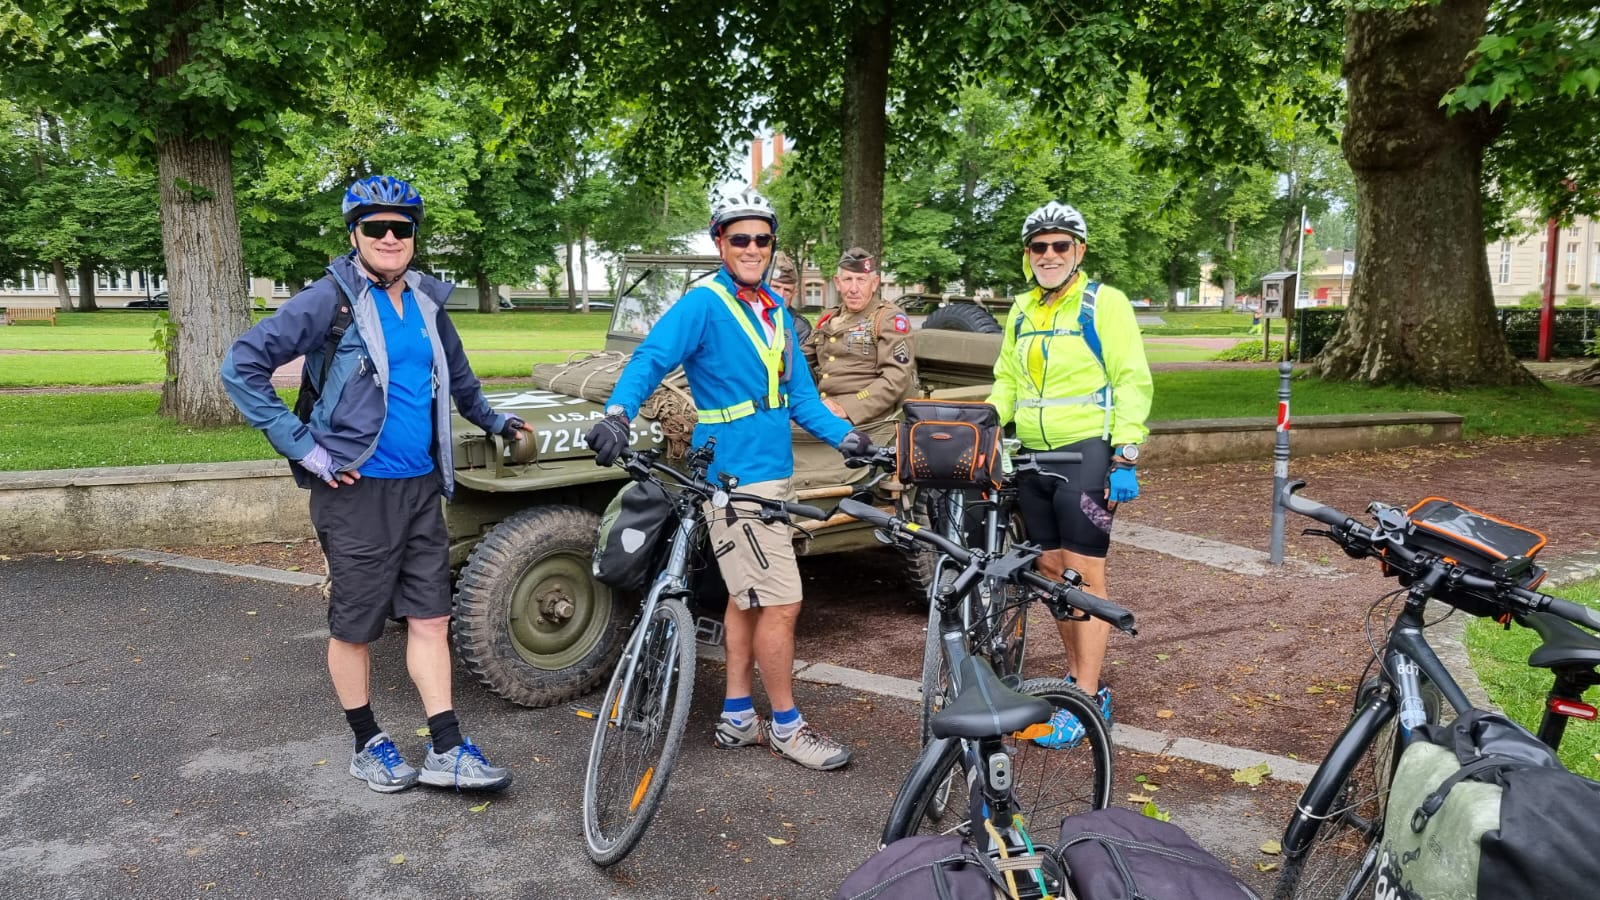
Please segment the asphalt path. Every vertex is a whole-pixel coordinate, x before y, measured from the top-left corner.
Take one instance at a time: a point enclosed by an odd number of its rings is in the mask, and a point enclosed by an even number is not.
[[[709,737],[720,694],[721,666],[703,659],[688,739],[663,805],[639,850],[610,871],[590,865],[581,838],[581,783],[591,728],[569,708],[526,710],[492,698],[457,671],[456,705],[467,733],[499,764],[512,766],[517,781],[502,795],[471,795],[420,787],[395,796],[373,793],[347,774],[350,740],[325,675],[325,608],[318,590],[89,556],[0,558],[0,761],[8,775],[0,784],[0,898],[79,897],[173,898],[227,896],[274,898],[830,897],[840,881],[874,849],[889,802],[915,752],[915,707],[909,702],[842,687],[797,684],[801,707],[822,727],[856,749],[855,762],[837,773],[814,773],[758,750],[714,751]],[[1213,850],[1248,849],[1275,835],[1276,809],[1251,821],[1238,796],[1163,797],[1163,806]],[[403,668],[403,634],[397,625],[375,647],[373,707],[410,761],[420,760],[424,716]]]

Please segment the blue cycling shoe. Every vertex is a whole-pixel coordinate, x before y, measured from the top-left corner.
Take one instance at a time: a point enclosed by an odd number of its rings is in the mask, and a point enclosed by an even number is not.
[[[1049,749],[1069,749],[1077,746],[1083,739],[1086,733],[1084,726],[1074,714],[1063,709],[1055,711],[1048,723],[1052,731],[1033,739],[1036,745]],[[1101,716],[1109,726],[1112,716],[1112,703],[1109,687],[1102,687],[1094,696],[1099,702]]]

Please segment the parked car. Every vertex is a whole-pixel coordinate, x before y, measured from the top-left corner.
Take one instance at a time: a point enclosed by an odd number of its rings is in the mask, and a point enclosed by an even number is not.
[[[126,304],[126,308],[133,309],[169,309],[169,293],[164,290],[151,297],[144,299],[131,301]]]
[[[487,395],[493,408],[523,417],[534,432],[512,446],[457,416],[453,423],[456,493],[447,510],[452,565],[458,568],[452,634],[464,666],[495,695],[525,706],[544,707],[571,701],[603,685],[621,649],[640,597],[616,591],[592,579],[591,564],[601,514],[621,486],[622,469],[597,467],[583,438],[592,422],[603,418],[603,405],[624,359],[637,347],[660,316],[688,290],[714,275],[721,261],[715,256],[624,256],[603,358],[538,368],[536,384]],[[980,400],[987,392],[1001,338],[999,325],[979,306],[951,304],[932,313],[913,341],[922,391],[961,389]],[[828,510],[852,494],[879,506],[897,505],[917,516],[914,489],[864,488],[867,470],[845,468],[836,450],[797,430],[795,485],[800,501]],[[869,524],[841,515],[820,523],[807,523],[795,549],[800,556],[880,547]],[[634,450],[669,448],[669,422],[681,418],[648,404],[634,422]],[[923,554],[907,556],[903,568],[914,592],[923,592],[932,576],[931,558]],[[878,425],[876,441],[892,440],[894,425]]]

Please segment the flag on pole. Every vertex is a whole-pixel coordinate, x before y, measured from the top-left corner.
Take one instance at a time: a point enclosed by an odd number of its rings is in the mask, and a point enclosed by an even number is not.
[[[1302,213],[1302,220],[1301,225],[1303,233],[1308,236],[1313,234],[1313,228],[1307,216],[1304,207]]]

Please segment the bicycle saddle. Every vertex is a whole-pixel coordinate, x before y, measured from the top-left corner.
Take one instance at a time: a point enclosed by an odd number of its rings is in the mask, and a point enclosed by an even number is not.
[[[1552,669],[1570,666],[1592,668],[1600,664],[1600,638],[1560,617],[1546,613],[1528,613],[1518,617],[1521,622],[1539,633],[1542,643],[1529,657],[1529,666]]]
[[[988,661],[980,657],[966,657],[959,667],[959,682],[963,687],[955,700],[932,718],[931,729],[934,737],[976,739],[1006,735],[1049,720],[1054,707],[1044,699],[1016,691],[1006,686],[994,672]]]

